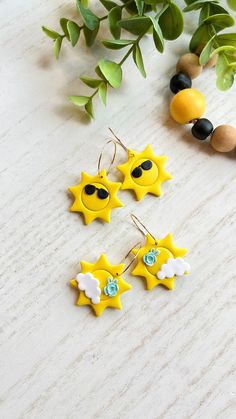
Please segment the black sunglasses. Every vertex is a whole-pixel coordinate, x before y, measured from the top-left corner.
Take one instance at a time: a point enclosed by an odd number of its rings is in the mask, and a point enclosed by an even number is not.
[[[134,178],[138,178],[142,176],[142,170],[150,170],[152,167],[152,162],[149,160],[144,161],[140,166],[139,166],[134,169],[131,173],[131,174]]]
[[[85,186],[85,193],[88,195],[93,195],[97,189],[97,194],[98,198],[102,199],[106,199],[109,195],[108,191],[102,188],[98,188],[94,185],[89,184]]]

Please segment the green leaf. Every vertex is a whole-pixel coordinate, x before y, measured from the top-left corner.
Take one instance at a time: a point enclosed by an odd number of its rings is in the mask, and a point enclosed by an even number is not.
[[[229,6],[232,10],[236,11],[236,0],[227,0],[227,2]]]
[[[118,23],[120,21],[122,14],[122,9],[118,6],[116,6],[109,11],[108,18],[109,28],[111,33],[115,39],[119,39],[121,34],[121,29]]]
[[[109,60],[103,59],[98,62],[99,69],[105,78],[113,88],[119,88],[122,80],[122,70],[120,64],[118,64]]]
[[[89,116],[93,119],[94,119],[94,115],[93,106],[92,100],[90,97],[89,99],[85,106],[85,109]]]
[[[81,1],[80,0],[76,0],[77,7],[80,13],[82,19],[85,25],[88,29],[93,30],[97,28],[99,24],[99,20],[97,16],[90,10],[84,7]]]
[[[236,33],[225,33],[227,34],[223,34],[217,35],[217,42],[219,46],[226,45],[236,46]]]
[[[136,44],[133,51],[133,58],[136,65],[143,77],[146,78],[146,74],[143,61],[142,54],[140,48],[138,44]]]
[[[142,0],[135,0],[136,5],[138,12],[139,16],[142,16],[143,15],[144,7],[144,1]]]
[[[103,82],[99,85],[99,91],[98,89],[99,96],[103,104],[106,106],[107,89],[107,83]]]
[[[207,25],[203,24],[201,25],[200,25],[194,33],[190,41],[190,43],[189,48],[191,52],[195,52],[197,49],[199,45],[204,45],[211,39],[211,35],[208,30],[209,28]]]
[[[204,22],[205,25],[209,25],[212,24],[217,33],[218,32],[221,31],[221,30],[234,25],[234,21],[233,17],[228,14],[217,14],[215,15],[209,16]]]
[[[166,9],[161,15],[159,18],[159,24],[161,28],[162,32],[164,38],[168,40],[174,40],[178,38],[180,36],[183,31],[184,25],[183,15],[181,11],[178,6],[174,3],[169,3],[168,7]]]
[[[107,81],[100,69],[98,65],[97,67],[96,65],[95,70],[96,73],[102,80]]]
[[[60,35],[60,34],[52,30],[51,30],[44,26],[42,26],[42,29],[45,34],[49,37],[53,39],[57,39]]]
[[[69,100],[75,105],[79,107],[85,106],[88,102],[90,99],[89,97],[85,96],[69,96]]]
[[[211,56],[211,54],[213,47],[214,41],[216,37],[216,35],[214,35],[208,42],[203,49],[200,55],[199,60],[199,64],[201,65],[205,65],[209,60]]]
[[[108,9],[108,11],[117,6],[117,4],[112,1],[108,0],[100,0],[100,1],[106,9],[107,11]]]
[[[69,39],[73,47],[76,45],[79,39],[80,33],[80,28],[76,23],[72,21],[68,21],[67,26],[69,37]]]
[[[116,50],[124,48],[134,43],[134,40],[103,40],[102,42],[103,44],[106,48]]]
[[[189,2],[185,1],[188,5],[182,10],[185,12],[189,12],[194,10],[198,10],[204,8],[206,6],[208,6],[210,8],[212,6],[219,6],[213,1],[205,0],[201,1],[197,1],[196,0]],[[221,7],[220,5],[219,7]]]
[[[227,10],[222,7],[219,5],[211,2],[207,2],[202,8],[200,13],[199,20],[199,24],[203,23],[205,19],[207,19],[209,16],[217,14],[228,14]]]
[[[157,20],[151,16],[150,15],[151,22],[152,20],[153,28],[153,39],[156,47],[158,51],[162,53],[164,49],[164,41],[162,33],[162,31]]]
[[[233,85],[234,79],[234,73],[233,69],[229,66],[224,54],[220,53],[219,56],[216,66],[217,82],[216,80],[217,87],[221,90],[227,90]]]
[[[136,15],[137,13],[137,7],[135,1],[125,0],[121,0],[123,4],[124,3],[126,5],[125,8],[129,14],[131,14]]]
[[[231,53],[235,54],[236,50],[236,47],[232,46],[230,46],[224,45],[226,46],[222,46],[215,49],[214,50],[211,55],[213,55],[217,54],[221,52],[225,52],[227,53],[231,52]],[[234,57],[235,59],[236,61],[236,56]]]
[[[83,83],[92,88],[97,88],[102,82],[101,80],[97,79],[90,78],[81,76],[80,79]]]
[[[89,47],[92,46],[95,41],[97,34],[99,30],[99,24],[98,27],[96,29],[92,30],[91,30],[86,27],[84,28],[83,33],[84,31],[84,36],[86,41],[86,45]]]
[[[217,14],[219,15],[214,15],[207,18],[198,28],[194,33],[191,39],[190,44],[190,50],[191,52],[195,52],[197,48],[200,44],[206,44],[211,38],[213,34],[214,36],[214,32],[218,32],[225,28],[233,25],[234,21],[232,17],[227,14]]]
[[[138,35],[143,34],[147,32],[151,25],[151,23],[149,17],[131,17],[133,18],[123,19],[120,22],[119,20],[119,25],[124,29],[136,35]]]
[[[57,38],[54,43],[54,55],[57,60],[59,57],[60,52],[62,43],[62,37],[61,36],[57,37]]]
[[[66,18],[61,18],[60,21],[60,25],[67,39],[70,40],[69,38],[69,34],[67,28],[68,19]]]

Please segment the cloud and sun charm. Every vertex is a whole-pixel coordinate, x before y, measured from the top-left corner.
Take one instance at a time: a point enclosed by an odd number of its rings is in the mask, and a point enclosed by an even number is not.
[[[123,207],[122,202],[117,197],[117,193],[121,186],[121,182],[113,182],[109,181],[105,168],[101,172],[94,176],[91,176],[84,172],[81,175],[81,183],[75,186],[69,187],[69,190],[76,199],[70,209],[73,212],[79,212],[83,214],[85,224],[90,224],[94,220],[98,218],[110,223],[110,213],[113,208]]]
[[[124,264],[115,265],[111,265],[108,261],[105,254],[102,254],[96,263],[92,264],[81,260],[81,272],[74,278],[70,282],[72,287],[79,291],[79,297],[76,304],[80,306],[85,305],[91,306],[97,316],[100,316],[107,307],[110,307],[118,309],[122,309],[120,298],[121,294],[131,289],[131,285],[124,281],[122,277],[122,274],[124,270]]]
[[[165,238],[157,241],[148,233],[146,236],[146,242],[144,246],[139,249],[135,248],[134,247],[133,252],[136,256],[137,263],[131,275],[143,277],[146,281],[146,286],[149,291],[156,286],[162,285],[171,290],[174,288],[174,280],[177,275],[182,276],[190,272],[190,265],[182,258],[187,254],[187,249],[183,248],[177,248],[174,244],[172,235],[168,234]]]
[[[133,150],[128,150],[128,160],[123,164],[116,167],[125,176],[122,184],[121,189],[129,189],[133,190],[138,201],[144,198],[145,195],[149,193],[160,197],[162,193],[161,188],[162,183],[172,178],[170,174],[165,169],[165,163],[168,157],[155,155],[150,144],[140,153]]]

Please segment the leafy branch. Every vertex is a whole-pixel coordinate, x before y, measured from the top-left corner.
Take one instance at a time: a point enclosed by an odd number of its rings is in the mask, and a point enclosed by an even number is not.
[[[184,21],[182,12],[174,0],[122,0],[118,1],[100,0],[101,5],[106,9],[106,14],[100,17],[95,14],[88,6],[88,0],[76,0],[76,5],[79,21],[73,21],[63,17],[60,21],[62,33],[52,30],[46,27],[42,28],[46,35],[54,40],[54,55],[58,59],[64,39],[68,41],[73,47],[78,43],[82,32],[87,46],[93,45],[99,32],[101,22],[106,21],[112,37],[101,41],[106,48],[114,50],[127,50],[118,63],[104,58],[99,60],[95,69],[96,77],[80,77],[80,81],[93,90],[92,94],[87,96],[75,95],[68,97],[76,106],[82,107],[93,119],[94,115],[93,106],[93,100],[97,94],[102,103],[106,105],[108,87],[118,89],[122,82],[123,73],[122,66],[127,59],[131,57],[143,77],[146,77],[146,73],[141,50],[142,39],[146,36],[151,37],[158,52],[163,53],[166,40],[175,40],[182,34]],[[217,85],[221,90],[225,90],[232,86],[236,72],[235,54],[236,50],[236,33],[219,33],[234,24],[234,20],[227,10],[221,6],[217,0],[185,0],[186,6],[183,12],[200,11],[198,27],[194,33],[190,42],[190,51],[200,54],[199,62],[203,65],[216,53],[219,57],[216,67]],[[120,38],[122,31],[128,32],[132,36]],[[236,0],[228,0],[229,7],[235,7]]]
[[[218,59],[216,65],[216,74],[217,78],[216,82],[217,86],[220,90],[228,90],[233,84],[236,73],[236,33],[225,33],[219,34],[223,30],[234,25],[234,20],[227,10],[220,5],[218,1],[198,1],[185,0],[187,6],[183,12],[200,11],[199,18],[199,25],[191,39],[189,47],[191,52],[200,52],[199,61],[201,65],[205,65],[213,55],[218,54]],[[228,2],[230,6],[236,6],[236,1],[232,0]]]

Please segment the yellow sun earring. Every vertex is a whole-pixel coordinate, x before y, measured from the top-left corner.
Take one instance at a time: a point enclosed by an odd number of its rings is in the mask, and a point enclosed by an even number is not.
[[[150,233],[147,229],[133,213],[131,217],[135,225],[145,238],[145,244],[140,246],[139,248],[134,247],[132,251],[136,258],[137,263],[131,274],[135,276],[139,276],[145,278],[147,290],[150,290],[156,286],[162,285],[170,290],[174,289],[174,283],[176,276],[182,276],[188,274],[190,271],[190,265],[183,257],[188,253],[187,249],[183,248],[179,248],[175,246],[171,233],[162,239],[158,239]]]
[[[114,141],[108,141],[113,143],[115,148],[113,156],[108,170],[101,169],[102,152],[100,155],[98,161],[98,172],[95,176],[91,176],[82,171],[80,184],[69,187],[69,190],[75,198],[74,202],[69,211],[83,213],[85,225],[96,219],[101,219],[107,222],[110,222],[110,213],[113,208],[123,207],[122,202],[117,197],[117,193],[121,186],[121,182],[110,182],[107,176],[115,159],[116,151],[116,145]]]
[[[127,148],[111,129],[110,130],[116,139],[117,143],[128,153],[128,161],[118,166],[117,169],[122,173],[124,177],[121,189],[128,189],[133,190],[138,201],[143,199],[145,195],[149,193],[158,197],[162,195],[161,187],[162,183],[173,178],[165,169],[165,164],[168,157],[164,156],[155,155],[150,145],[147,145],[141,153]]]
[[[116,265],[110,264],[105,254],[102,254],[94,264],[83,261],[80,262],[81,266],[81,272],[74,278],[70,282],[71,286],[77,290],[78,290],[79,294],[76,304],[80,306],[87,305],[91,306],[96,316],[100,316],[107,307],[118,309],[122,309],[120,298],[121,294],[131,289],[131,285],[126,282],[122,277],[125,272],[129,268],[130,264],[125,268],[123,263]]]

